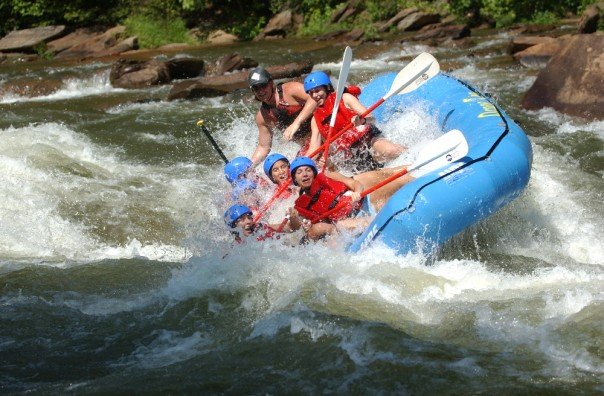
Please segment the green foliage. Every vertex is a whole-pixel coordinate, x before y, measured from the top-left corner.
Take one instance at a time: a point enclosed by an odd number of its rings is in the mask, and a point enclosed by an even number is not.
[[[489,18],[495,21],[496,27],[502,27],[511,25],[516,21],[517,15],[513,6],[514,0],[482,0],[482,6],[480,10],[482,16]]]
[[[592,4],[598,0],[561,0],[557,1],[545,0],[449,0],[449,7],[452,13],[463,18],[469,13],[473,12],[478,14],[484,20],[491,21],[498,27],[508,26],[514,23],[522,22],[539,23],[553,23],[567,12],[580,13],[588,4]]]
[[[250,40],[259,34],[265,26],[267,21],[264,17],[254,18],[256,17],[247,17],[244,21],[240,22],[228,29],[228,31],[243,40]]]
[[[191,44],[195,43],[195,39],[191,37],[182,19],[178,18],[166,19],[164,18],[160,19],[142,15],[134,15],[127,18],[124,22],[127,28],[127,35],[137,35],[140,48],[154,48],[171,43],[186,43]]]
[[[315,9],[305,15],[304,22],[298,31],[298,35],[303,36],[316,36],[340,29],[341,25],[331,24],[330,21],[331,15],[334,10],[328,6],[322,9]]]
[[[451,13],[462,20],[472,16],[472,22],[478,23],[486,21],[501,28],[519,22],[549,24],[569,12],[580,14],[587,6],[601,0],[380,0],[361,0],[356,4],[365,10],[352,20],[333,25],[330,21],[333,11],[348,4],[346,0],[123,0],[0,0],[0,37],[12,30],[50,25],[64,24],[71,28],[89,26],[112,26],[126,21],[130,33],[138,35],[141,47],[153,47],[170,41],[191,42],[192,40],[186,32],[187,27],[198,27],[207,32],[220,28],[244,39],[250,39],[257,35],[273,15],[285,9],[289,9],[304,16],[304,22],[298,34],[302,36],[318,35],[341,29],[361,27],[370,38],[378,34],[373,22],[386,20],[405,8],[416,7],[423,11],[436,12],[443,14]],[[604,18],[601,19],[600,30],[604,24]]]
[[[101,1],[95,0],[2,0],[0,4],[0,20],[4,21],[0,27],[0,34],[4,34],[11,30],[51,25],[64,24],[70,26],[76,26],[109,25],[126,16],[130,8],[130,1],[110,0]]]
[[[558,20],[558,16],[551,11],[539,11],[541,12],[536,12],[528,22],[532,24],[539,24],[544,25],[551,24],[557,21]]]
[[[390,18],[395,15],[399,10],[399,6],[397,0],[386,0],[382,1],[378,0],[366,0],[365,5],[367,11],[372,21],[379,21],[386,20]]]
[[[48,60],[52,59],[54,56],[53,52],[51,52],[47,51],[46,43],[42,42],[40,43],[34,47],[34,51],[42,58]]]

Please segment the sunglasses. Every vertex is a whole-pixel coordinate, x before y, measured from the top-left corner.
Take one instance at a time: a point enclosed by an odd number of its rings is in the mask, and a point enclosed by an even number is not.
[[[259,84],[255,85],[251,87],[252,91],[256,92],[262,90],[268,86],[269,85],[268,81],[267,83]]]

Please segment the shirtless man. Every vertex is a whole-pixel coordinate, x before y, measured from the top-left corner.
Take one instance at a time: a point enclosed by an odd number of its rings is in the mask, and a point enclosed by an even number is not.
[[[265,159],[271,149],[274,130],[278,129],[283,130],[284,139],[295,142],[301,146],[304,152],[308,147],[310,135],[310,120],[317,103],[305,92],[303,83],[297,82],[286,82],[275,85],[271,76],[263,67],[257,67],[251,71],[248,80],[249,85],[255,96],[262,103],[255,119],[259,132],[258,145],[251,158],[255,166]]]

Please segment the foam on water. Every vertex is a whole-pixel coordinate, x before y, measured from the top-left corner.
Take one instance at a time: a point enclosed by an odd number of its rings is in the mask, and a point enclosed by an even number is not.
[[[544,108],[537,111],[527,111],[527,113],[549,124],[549,127],[553,129],[556,133],[563,134],[571,134],[580,131],[592,132],[597,135],[600,139],[604,140],[604,120],[586,121],[582,119],[565,115],[558,112],[551,108]]]
[[[602,185],[601,179],[582,172],[573,167],[560,165],[562,158],[534,145],[535,160],[528,189],[523,200],[526,205],[517,205],[518,215],[522,220],[516,223],[524,228],[524,232],[518,229],[519,236],[510,242],[507,238],[502,249],[512,249],[523,255],[535,256],[548,262],[556,264],[569,258],[581,263],[604,265],[604,248],[601,243],[601,231],[604,226],[601,202],[602,194],[598,187]]]
[[[138,214],[148,211],[150,216],[163,215],[173,216],[180,227],[186,227],[188,221],[202,221],[190,209],[183,197],[193,202],[206,181],[198,181],[196,168],[179,165],[166,169],[143,165],[130,164],[119,159],[114,149],[104,149],[91,143],[89,139],[62,125],[50,123],[18,128],[8,128],[0,131],[0,208],[2,224],[0,228],[0,256],[16,260],[73,261],[86,261],[110,258],[146,257],[160,260],[179,261],[186,260],[190,255],[184,247],[160,241],[143,243],[139,241],[147,231],[129,223],[128,205],[131,198],[141,205]],[[97,233],[108,227],[113,227],[130,236],[122,244],[107,243]],[[94,216],[82,211],[93,209],[108,213],[109,217],[99,214],[96,222],[81,222],[81,216]],[[164,206],[155,201],[160,199]]]
[[[110,93],[125,92],[125,90],[120,88],[114,88],[109,81],[109,70],[98,74],[93,74],[91,77],[82,79],[78,78],[70,78],[65,80],[62,87],[54,93],[44,96],[39,96],[33,97],[17,95],[8,93],[0,97],[0,103],[4,104],[26,102],[52,101],[69,99],[104,94]]]
[[[286,248],[274,241],[262,244],[253,242],[224,251],[229,253],[223,260],[218,253],[202,257],[193,257],[186,266],[173,270],[173,276],[161,293],[170,299],[185,300],[210,290],[248,290],[241,302],[241,308],[256,318],[249,337],[273,337],[284,328],[295,334],[304,331],[314,342],[326,336],[335,336],[342,339],[341,346],[356,363],[363,365],[375,360],[387,359],[382,352],[367,350],[367,339],[361,336],[362,345],[352,342],[360,328],[344,329],[338,325],[318,319],[313,312],[322,311],[355,319],[384,322],[418,338],[440,342],[444,340],[470,348],[480,344],[490,349],[509,342],[552,358],[552,372],[569,365],[597,373],[603,365],[597,357],[584,350],[579,356],[556,344],[558,329],[566,324],[568,318],[603,300],[604,274],[600,268],[562,265],[538,268],[528,273],[509,273],[475,260],[435,260],[432,265],[426,265],[428,259],[420,255],[395,256],[389,248],[377,245],[359,254],[352,255],[320,245]],[[461,371],[481,370],[468,362],[459,362]],[[468,323],[468,315],[474,319]]]
[[[178,331],[160,330],[155,330],[150,336],[155,338],[147,345],[141,345],[130,355],[122,358],[113,366],[118,367],[128,367],[134,364],[138,364],[142,367],[147,369],[165,367],[180,362],[188,360],[193,357],[208,352],[212,344],[212,340],[198,332],[195,332],[187,337],[182,337]]]

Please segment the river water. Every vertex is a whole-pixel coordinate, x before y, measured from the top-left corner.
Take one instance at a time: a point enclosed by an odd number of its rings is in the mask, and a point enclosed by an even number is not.
[[[25,63],[0,67],[0,83],[21,78],[63,78],[62,88],[52,95],[34,98],[6,94],[0,97],[0,352],[2,393],[187,393],[268,394],[297,393],[415,394],[512,393],[601,394],[604,390],[604,251],[601,234],[604,227],[604,122],[585,122],[548,109],[527,112],[517,106],[538,71],[519,67],[506,53],[509,34],[494,32],[482,35],[470,48],[449,49],[409,44],[366,44],[355,48],[349,81],[362,85],[381,72],[401,70],[415,55],[428,50],[440,60],[441,68],[487,92],[526,130],[534,147],[532,177],[524,194],[497,214],[457,236],[433,256],[410,253],[399,257],[380,245],[354,255],[320,245],[288,247],[275,240],[234,247],[222,220],[226,188],[221,161],[195,123],[203,118],[228,157],[251,154],[258,138],[253,119],[257,104],[247,90],[216,98],[167,103],[168,86],[139,90],[114,89],[108,82],[109,64]],[[210,61],[233,51],[256,59],[264,65],[311,59],[320,68],[337,74],[344,45],[291,40],[211,48],[192,53]],[[384,133],[412,147],[431,136],[431,116],[410,108],[404,123]],[[291,155],[297,148],[277,139],[276,149]]]

